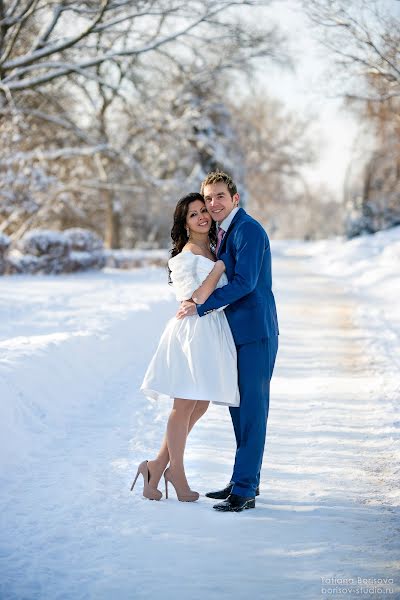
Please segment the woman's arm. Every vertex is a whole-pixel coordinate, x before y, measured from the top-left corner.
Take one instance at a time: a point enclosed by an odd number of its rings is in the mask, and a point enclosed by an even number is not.
[[[220,278],[222,274],[225,270],[225,263],[221,260],[217,260],[213,268],[200,287],[195,290],[192,295],[193,301],[197,304],[203,304],[214,291]]]

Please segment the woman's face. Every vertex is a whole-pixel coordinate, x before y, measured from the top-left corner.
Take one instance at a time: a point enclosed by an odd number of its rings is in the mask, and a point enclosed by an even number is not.
[[[212,223],[212,219],[207,210],[204,203],[200,200],[195,200],[189,204],[187,213],[186,224],[190,231],[194,233],[208,233],[210,229]]]

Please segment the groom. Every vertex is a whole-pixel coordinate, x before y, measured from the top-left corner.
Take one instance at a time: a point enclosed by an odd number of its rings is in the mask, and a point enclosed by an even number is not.
[[[235,433],[237,449],[231,482],[223,490],[205,494],[211,498],[225,500],[213,506],[216,510],[238,512],[255,506],[255,496],[259,494],[259,483],[266,433],[269,404],[270,384],[278,346],[278,326],[275,302],[272,290],[271,259],[269,239],[263,227],[238,206],[239,196],[235,183],[227,173],[216,171],[208,174],[201,187],[208,211],[218,225],[218,241],[216,254],[225,264],[229,284],[214,291],[204,304],[196,306],[192,301],[184,301],[176,317],[180,318],[197,314],[201,317],[227,304],[225,311],[237,349],[240,406],[229,408]]]

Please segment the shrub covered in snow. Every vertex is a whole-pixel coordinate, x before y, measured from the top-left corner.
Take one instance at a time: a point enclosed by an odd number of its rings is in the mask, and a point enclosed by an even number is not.
[[[102,239],[94,232],[79,228],[74,228],[63,231],[37,230],[30,231],[20,240],[11,246],[8,236],[0,236],[0,274],[34,274],[38,273],[49,274],[69,273],[106,267],[121,269],[132,269],[150,266],[166,267],[169,255],[166,249],[116,249],[112,250],[104,249]]]
[[[59,258],[61,259],[68,256],[70,248],[70,244],[63,232],[47,230],[42,230],[34,229],[25,234],[23,238],[17,243],[17,248],[22,254],[36,256],[36,257],[45,256],[56,259]]]
[[[49,268],[50,265],[44,265],[47,261],[33,255],[27,254],[25,255],[17,249],[12,249],[7,257],[6,268],[6,274],[31,274],[43,272],[50,272],[45,267]]]
[[[4,260],[0,260],[0,274],[6,273],[10,274],[19,273],[33,274],[37,273],[54,274],[92,269],[99,269],[105,266],[105,259],[102,240],[93,232],[82,229],[71,229],[64,232],[38,229],[29,231],[8,253]]]
[[[2,233],[0,233],[0,256],[4,256],[3,255],[7,250],[10,245],[11,241],[9,237]]]
[[[71,250],[81,252],[95,252],[101,250],[103,250],[104,246],[103,241],[95,232],[81,228],[71,228],[63,231],[63,233],[69,241]]]
[[[94,252],[78,251],[72,251],[70,254],[68,263],[65,268],[65,272],[72,272],[91,269],[100,269],[104,267],[106,263],[106,259],[104,253],[101,251]]]
[[[5,254],[7,251],[11,241],[9,237],[4,234],[0,233],[0,275],[4,274],[6,270],[6,263]]]
[[[120,250],[105,250],[106,266],[108,267],[120,269],[130,269],[139,268],[147,266],[157,266],[166,267],[168,259],[168,251],[159,249],[151,250],[131,249],[133,250],[118,249]]]
[[[70,252],[69,263],[66,270],[70,272],[91,269],[99,269],[104,267],[106,263],[103,240],[95,232],[81,228],[71,228],[63,231],[63,233],[69,241],[71,251]]]

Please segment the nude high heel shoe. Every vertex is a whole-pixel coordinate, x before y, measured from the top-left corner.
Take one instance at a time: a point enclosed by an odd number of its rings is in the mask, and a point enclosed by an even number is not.
[[[173,479],[171,476],[169,467],[164,471],[165,489],[165,496],[168,500],[168,481],[172,484],[175,490],[178,500],[182,502],[193,502],[199,500],[199,493],[191,490],[188,492],[186,491],[184,492],[178,489],[177,483]]]
[[[138,468],[137,473],[131,487],[131,491],[132,491],[138,478],[139,474],[143,474],[144,485],[143,492],[143,496],[151,500],[155,500],[159,501],[162,497],[162,493],[157,489],[149,485],[150,474],[148,468],[148,461],[146,460],[139,464]]]

